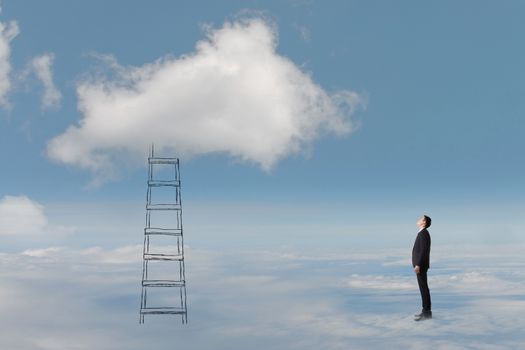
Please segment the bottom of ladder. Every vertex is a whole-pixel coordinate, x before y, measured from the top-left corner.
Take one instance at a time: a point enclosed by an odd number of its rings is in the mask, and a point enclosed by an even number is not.
[[[187,310],[179,307],[152,307],[148,308],[142,308],[140,311],[141,315],[157,315],[168,314],[183,315],[187,313]]]

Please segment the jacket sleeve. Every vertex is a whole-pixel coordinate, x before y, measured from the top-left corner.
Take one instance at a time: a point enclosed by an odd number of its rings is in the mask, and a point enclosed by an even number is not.
[[[417,252],[418,250],[417,259],[417,265],[421,267],[426,266],[428,259],[428,258],[430,251],[430,242],[429,235],[427,234],[421,234],[418,238],[418,247]]]

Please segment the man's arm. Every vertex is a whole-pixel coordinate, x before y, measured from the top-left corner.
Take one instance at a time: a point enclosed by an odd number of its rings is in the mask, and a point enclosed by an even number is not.
[[[423,265],[425,258],[429,253],[430,249],[430,243],[428,235],[420,234],[419,234],[416,240],[416,244],[417,248],[416,253],[416,265],[414,269],[415,274],[419,274],[421,270],[421,266]]]

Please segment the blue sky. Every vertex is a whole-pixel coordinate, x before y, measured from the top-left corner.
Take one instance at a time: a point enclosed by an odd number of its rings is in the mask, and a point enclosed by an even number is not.
[[[250,307],[253,282],[278,279],[278,289],[267,291],[278,306],[292,302],[295,291],[304,297],[286,313],[282,326],[286,329],[269,348],[309,347],[291,340],[298,336],[317,346],[382,348],[365,337],[385,330],[398,342],[417,303],[417,287],[403,264],[413,242],[416,219],[424,212],[433,217],[432,235],[438,262],[436,283],[443,310],[479,311],[479,328],[506,327],[507,305],[523,311],[519,269],[523,262],[516,253],[491,270],[489,266],[504,257],[510,246],[523,246],[523,203],[525,84],[524,3],[520,1],[444,1],[432,3],[416,1],[148,1],[3,1],[0,14],[0,228],[2,265],[19,274],[16,287],[0,289],[1,294],[27,293],[41,282],[45,289],[41,301],[52,299],[54,284],[73,277],[60,266],[85,258],[90,262],[77,268],[91,271],[93,299],[80,292],[86,281],[76,276],[71,281],[72,293],[62,295],[96,324],[90,305],[108,306],[118,335],[129,343],[135,328],[118,320],[136,312],[141,263],[135,253],[142,240],[147,171],[145,164],[148,142],[155,141],[163,154],[181,157],[184,208],[185,240],[197,260],[188,255],[189,299],[197,320],[189,333],[204,329],[224,347],[255,348],[248,329],[239,326],[252,310],[268,334],[278,332],[263,309]],[[450,331],[455,323],[467,328],[468,318],[445,315],[433,337],[436,347],[479,348],[474,330]],[[63,349],[72,345],[64,333],[22,343],[4,333],[19,348]],[[223,297],[213,301],[203,282],[214,276],[239,276],[242,293],[229,290],[217,281],[212,290]],[[304,324],[312,317],[339,319],[332,329],[312,337]],[[281,259],[295,260],[286,271],[266,271],[259,266],[274,249]],[[491,292],[503,310],[492,319],[481,307]],[[103,296],[102,276],[121,273],[126,281],[113,283],[111,295]],[[313,291],[305,286],[320,273],[329,276],[330,287]],[[408,314],[390,305],[382,314],[372,306],[380,300],[407,306]],[[482,284],[496,282],[513,287],[512,293],[485,290]],[[30,267],[41,265],[54,282],[38,281]],[[309,313],[300,308],[324,294],[327,301]],[[223,312],[237,297],[240,311],[228,319]],[[497,334],[511,346],[514,339],[523,340],[512,330]],[[454,247],[472,254],[471,263],[461,262],[461,251],[448,252]],[[364,305],[356,314],[340,306],[346,303]],[[313,277],[306,271],[318,261],[325,261]],[[345,326],[363,330],[362,336],[342,331]],[[72,334],[81,334],[85,324],[77,323]],[[388,329],[388,321],[405,325],[399,329]],[[26,307],[18,304],[8,309],[15,314]],[[454,307],[457,295],[469,301]],[[68,322],[67,317],[56,319],[57,327]],[[298,282],[298,288],[283,282],[288,279]],[[453,343],[441,343],[453,332]],[[115,253],[117,262],[103,258]],[[472,297],[472,289],[486,291]],[[167,334],[163,325],[155,334]],[[381,253],[372,251],[380,241]],[[110,337],[98,324],[101,336]],[[370,257],[375,267],[366,267]]]
[[[111,64],[139,69],[158,60],[195,55],[197,43],[205,40],[209,29],[219,31],[227,22],[236,23],[248,18],[262,18],[274,31],[276,43],[274,57],[284,58],[308,75],[323,93],[356,92],[363,103],[352,113],[340,113],[354,130],[344,135],[319,130],[315,138],[300,145],[300,150],[283,154],[267,172],[256,161],[245,161],[227,151],[192,153],[169,148],[167,154],[182,156],[183,199],[198,210],[186,213],[199,225],[199,208],[216,208],[217,218],[226,217],[227,227],[239,221],[251,226],[231,208],[252,206],[254,211],[268,209],[274,223],[298,225],[316,224],[343,228],[367,221],[385,225],[397,235],[413,229],[413,218],[423,212],[438,215],[435,226],[503,227],[516,238],[519,222],[512,217],[523,208],[523,163],[521,158],[524,103],[523,63],[525,51],[519,40],[524,25],[519,17],[524,5],[519,2],[446,2],[434,5],[409,2],[390,3],[367,1],[321,3],[316,1],[191,3],[156,2],[148,5],[138,2],[2,2],[1,23],[17,22],[19,33],[10,42],[10,88],[5,95],[10,107],[0,109],[2,171],[0,176],[2,196],[25,196],[42,205],[49,220],[80,228],[85,205],[111,210],[117,202],[136,213],[138,226],[144,199],[146,171],[143,157],[137,156],[130,162],[118,163],[119,173],[113,178],[90,187],[96,174],[76,163],[61,163],[49,155],[48,143],[85,119],[77,88],[100,75],[117,82]],[[43,86],[31,64],[37,57],[50,56],[50,81],[61,98],[49,107],[42,106]],[[181,137],[198,138],[189,124],[180,124]],[[275,217],[270,208],[290,208],[285,219]],[[129,148],[129,144],[108,145],[107,152],[116,147]],[[252,215],[254,227],[266,222]],[[63,205],[72,209],[67,219],[63,213]],[[115,123],[118,137],[127,133]],[[321,212],[311,224],[313,208]],[[84,159],[88,155],[79,153],[76,159]],[[270,148],[271,139],[262,148]],[[187,147],[199,148],[198,142]]]
[[[326,91],[351,90],[366,96],[367,108],[356,112],[353,117],[361,126],[347,137],[321,137],[312,143],[308,156],[296,155],[281,160],[268,175],[252,164],[240,163],[223,154],[191,158],[182,165],[187,195],[202,198],[247,197],[296,198],[311,184],[319,196],[343,199],[353,195],[420,196],[424,188],[431,195],[459,196],[484,194],[505,200],[519,198],[523,168],[519,151],[524,145],[520,133],[523,129],[523,60],[525,53],[519,39],[523,30],[519,15],[523,9],[521,2],[448,2],[437,4],[365,2],[334,2],[329,5],[316,2],[240,2],[176,4],[160,1],[153,4],[106,2],[74,3],[55,1],[44,3],[36,2],[3,2],[2,21],[17,20],[21,33],[11,41],[12,78],[16,77],[33,57],[47,53],[55,55],[52,65],[53,81],[63,96],[60,106],[44,111],[40,106],[41,87],[36,80],[16,85],[10,95],[12,111],[2,110],[2,159],[6,165],[1,175],[5,193],[26,194],[41,200],[60,200],[132,198],[144,177],[143,168],[135,167],[123,174],[117,182],[86,192],[83,186],[90,181],[90,173],[51,162],[44,154],[47,142],[81,120],[75,88],[82,76],[99,64],[89,53],[111,54],[123,65],[141,66],[167,55],[177,56],[194,52],[195,43],[205,37],[201,26],[208,24],[218,28],[247,9],[260,11],[278,26],[277,54],[287,57],[304,70]]]

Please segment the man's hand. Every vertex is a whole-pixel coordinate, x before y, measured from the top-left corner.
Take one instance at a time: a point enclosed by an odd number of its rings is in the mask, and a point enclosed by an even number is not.
[[[420,266],[418,265],[416,265],[414,269],[414,272],[417,274],[421,273],[420,272]]]

